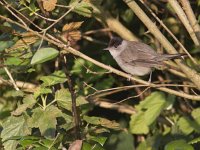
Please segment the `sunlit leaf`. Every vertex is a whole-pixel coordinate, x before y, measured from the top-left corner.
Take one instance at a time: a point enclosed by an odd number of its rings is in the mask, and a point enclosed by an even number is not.
[[[45,110],[39,107],[32,110],[33,114],[29,121],[29,126],[33,128],[33,127],[41,129],[40,130],[41,134],[45,136],[46,137],[51,138],[55,137],[55,134],[57,122],[56,118],[60,116],[62,116],[62,112],[56,107],[51,105],[52,106],[47,107]]]
[[[23,100],[23,104],[19,105],[16,110],[12,112],[12,114],[18,116],[16,115],[20,115],[28,108],[32,108],[37,101],[36,100],[33,96],[34,95],[27,95]]]
[[[31,61],[32,66],[33,65],[38,64],[51,60],[56,57],[59,53],[56,49],[50,47],[48,48],[44,48],[38,49],[36,53],[34,55]]]
[[[200,137],[192,139],[190,142],[187,143],[191,144],[195,144],[200,142]]]
[[[70,111],[72,111],[72,105],[71,94],[68,89],[59,89],[61,90],[57,90],[55,94],[55,100],[56,100],[58,105],[61,107]],[[76,97],[76,104],[77,106],[81,106],[81,105],[89,103],[84,99],[86,98],[80,97]]]
[[[143,110],[145,111],[144,118],[145,116],[144,120],[148,126],[149,125],[152,124],[155,120],[157,118],[168,103],[166,99],[165,94],[161,92],[153,92],[150,96],[146,97],[144,101],[141,102],[138,106],[139,109],[143,111]]]
[[[102,147],[104,145],[107,139],[107,137],[98,136],[94,137],[95,136],[91,136],[90,135],[89,140],[92,140],[98,142]]]
[[[188,118],[186,117],[181,117],[178,121],[178,123],[177,124],[180,130],[187,135],[191,133],[194,129],[193,130],[192,124],[194,124],[194,122]]]
[[[129,123],[130,128],[130,132],[134,134],[147,134],[149,132],[149,128],[148,125],[145,120],[145,112],[139,111],[141,112],[136,113],[138,114],[133,114],[131,117],[131,119]]]
[[[43,81],[42,87],[43,86],[51,86],[59,83],[63,83],[63,82],[67,81],[67,78],[64,72],[60,70],[58,71],[56,71],[50,75],[46,76],[43,76],[39,79]]]
[[[77,14],[82,15],[86,17],[91,17],[93,8],[92,7],[90,4],[90,3],[82,1],[78,3],[77,4],[78,0],[71,0],[70,4],[71,6],[75,6],[74,12],[79,13]]]
[[[185,142],[187,141],[181,140],[177,140],[173,141],[169,143],[165,146],[164,150],[180,150],[178,149],[183,150],[194,150],[194,148],[190,145]]]
[[[46,88],[45,86],[45,88],[41,87],[37,89],[34,93],[34,97],[35,99],[39,96],[44,94],[48,94],[52,93],[51,89],[50,88]]]
[[[15,57],[8,57],[5,62],[4,64],[7,65],[13,65],[17,66],[23,63],[23,60],[19,58]]]
[[[59,89],[61,90],[57,90],[55,94],[55,100],[57,101],[58,105],[59,106],[66,109],[71,111],[72,107],[71,95],[68,89]]]

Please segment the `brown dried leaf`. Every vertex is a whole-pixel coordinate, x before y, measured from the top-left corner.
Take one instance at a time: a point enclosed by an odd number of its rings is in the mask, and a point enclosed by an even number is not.
[[[57,0],[43,0],[43,7],[46,11],[50,11],[54,10],[57,2]]]
[[[65,24],[62,29],[62,31],[67,31],[78,30],[76,29],[80,28],[81,24],[82,26],[83,21],[79,22],[72,22],[68,24]]]
[[[13,46],[6,50],[9,51],[16,49],[28,47],[30,45],[36,42],[39,38],[36,36],[26,36],[28,35],[25,36],[17,41]]]
[[[61,38],[65,41],[69,42],[73,41],[77,41],[81,39],[81,32],[77,30],[76,32],[76,30],[74,31],[68,32],[66,31],[62,33]]]

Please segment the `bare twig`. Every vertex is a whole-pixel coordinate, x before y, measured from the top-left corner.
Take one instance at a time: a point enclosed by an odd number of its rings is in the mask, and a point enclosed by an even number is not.
[[[200,44],[197,38],[195,33],[194,32],[194,31],[189,22],[186,16],[186,15],[181,7],[177,1],[178,0],[168,0],[168,2],[169,2],[171,6],[174,10],[185,27],[189,34],[191,38],[197,47],[199,44]],[[185,1],[184,2],[185,4]]]
[[[19,91],[20,90],[16,84],[12,76],[7,67],[4,67],[5,72],[6,72],[9,77],[11,82],[16,90],[17,91]]]
[[[183,7],[183,10],[185,10],[185,12],[190,23],[193,29],[196,34],[196,35],[200,42],[200,25],[199,25],[197,20],[192,9],[189,1],[187,0],[180,0],[181,3]]]
[[[124,99],[114,103],[114,104],[118,104],[133,98],[136,98],[140,96],[149,89],[150,89],[150,87],[146,87],[148,88],[145,88],[142,92],[137,95],[128,97]]]
[[[97,34],[95,33],[102,32],[107,32],[112,31],[108,28],[102,28],[104,29],[100,29],[87,31],[84,33],[82,34],[84,35]]]
[[[15,81],[16,84],[18,88],[25,89],[26,91],[33,92],[37,89],[38,85],[36,85],[31,83],[20,81]],[[11,81],[12,80],[4,80],[4,79],[0,77],[0,85],[5,85],[14,86]]]
[[[124,105],[114,104],[106,101],[106,99],[98,98],[94,98],[96,99],[91,98],[89,101],[95,105],[100,107],[105,108],[116,110],[119,112],[129,114],[131,115],[136,113],[136,111],[133,107],[126,105]]]

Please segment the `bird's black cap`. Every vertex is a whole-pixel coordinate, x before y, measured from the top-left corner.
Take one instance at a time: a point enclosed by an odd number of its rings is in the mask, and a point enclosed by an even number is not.
[[[119,37],[112,37],[112,38],[109,43],[108,47],[110,47],[114,46],[116,48],[121,44],[123,40]]]

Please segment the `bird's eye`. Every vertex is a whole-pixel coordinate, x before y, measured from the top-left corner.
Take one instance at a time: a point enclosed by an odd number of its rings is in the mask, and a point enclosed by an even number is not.
[[[114,48],[116,48],[120,45],[114,45]]]

